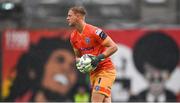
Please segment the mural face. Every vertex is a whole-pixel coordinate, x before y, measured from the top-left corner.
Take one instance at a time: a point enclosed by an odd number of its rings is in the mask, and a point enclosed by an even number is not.
[[[144,69],[145,67],[145,77],[149,84],[149,89],[151,93],[157,95],[163,92],[164,88],[166,82],[169,78],[170,73],[166,70],[159,70],[159,69],[154,67],[151,65],[146,63]]]
[[[75,66],[74,65],[74,58],[71,52],[70,52],[66,50],[56,50],[50,55],[49,59],[46,64],[45,67],[44,78],[43,76],[42,85],[43,87],[54,92],[57,92],[61,94],[66,94],[76,82],[77,77],[76,76],[75,70],[73,70]]]

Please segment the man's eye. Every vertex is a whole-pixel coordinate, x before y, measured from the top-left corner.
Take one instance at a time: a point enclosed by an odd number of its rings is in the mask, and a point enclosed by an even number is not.
[[[64,63],[65,62],[65,58],[61,56],[59,57],[57,57],[57,61],[60,63]]]

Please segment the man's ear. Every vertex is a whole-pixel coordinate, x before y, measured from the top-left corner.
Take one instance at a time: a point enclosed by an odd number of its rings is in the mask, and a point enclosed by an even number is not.
[[[81,14],[77,13],[76,15],[78,19],[82,19],[83,17]]]

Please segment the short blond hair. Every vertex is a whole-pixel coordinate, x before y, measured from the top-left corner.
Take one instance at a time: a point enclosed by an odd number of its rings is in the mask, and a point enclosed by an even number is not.
[[[78,13],[82,15],[82,16],[86,16],[87,13],[85,8],[81,6],[76,6],[72,7],[68,10],[72,10],[74,13]]]

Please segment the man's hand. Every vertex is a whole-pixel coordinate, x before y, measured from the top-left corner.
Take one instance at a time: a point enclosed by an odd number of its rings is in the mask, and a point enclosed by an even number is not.
[[[82,61],[79,60],[81,59],[76,60],[76,66],[79,71],[83,73],[87,73],[96,69],[96,68],[99,63],[100,62],[104,60],[104,56],[105,55],[101,54],[97,56],[91,55],[92,54],[89,54],[85,55],[82,56],[88,56],[92,59],[91,60],[90,62],[86,62],[86,63]]]
[[[95,55],[88,54],[88,55],[91,59],[91,63],[92,67],[96,69],[96,68],[99,63],[100,62],[104,60],[105,58],[106,57],[102,54],[101,54],[97,56],[93,56]]]
[[[77,68],[80,72],[85,73],[85,70],[84,72],[83,68],[80,63],[80,60],[76,60],[76,66]]]

